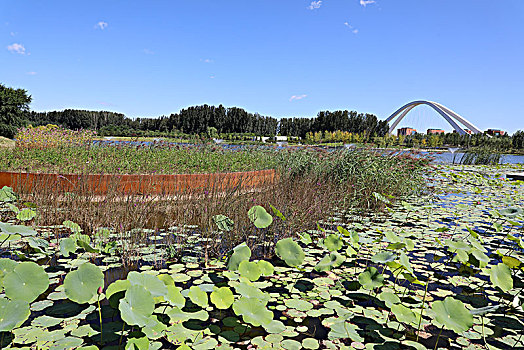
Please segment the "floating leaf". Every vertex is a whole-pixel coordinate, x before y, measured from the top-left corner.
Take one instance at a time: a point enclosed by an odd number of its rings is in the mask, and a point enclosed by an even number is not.
[[[348,338],[354,341],[359,342],[363,342],[364,340],[357,332],[357,326],[346,321],[344,321],[335,323],[330,326],[331,330],[328,334],[328,338],[331,339]]]
[[[342,248],[343,244],[343,240],[338,236],[334,234],[329,234],[323,241],[324,244],[327,249],[332,252],[337,251]]]
[[[278,241],[275,248],[275,252],[279,258],[285,261],[287,265],[292,267],[296,267],[302,264],[305,258],[304,252],[300,246],[290,238],[286,238]]]
[[[514,269],[520,266],[521,262],[520,260],[514,257],[507,256],[503,256],[501,261],[511,269]]]
[[[393,261],[397,258],[397,255],[396,254],[391,252],[383,251],[373,256],[371,259],[374,263],[385,263]]]
[[[74,239],[70,238],[64,238],[60,240],[60,250],[61,254],[65,257],[69,257],[71,253],[75,252],[77,248],[76,242]]]
[[[202,290],[199,286],[193,286],[189,289],[189,293],[188,295],[191,301],[195,304],[203,308],[207,307],[208,305],[208,297],[206,292]]]
[[[49,278],[43,267],[33,262],[23,262],[18,264],[12,271],[5,275],[3,282],[6,296],[13,300],[22,300],[29,303],[33,301],[41,294],[46,291],[49,286]]]
[[[173,285],[168,285],[167,287],[168,291],[167,295],[164,298],[168,301],[170,305],[175,306],[181,308],[183,308],[185,304],[185,299],[183,295],[181,293],[181,288],[177,287]]]
[[[13,235],[17,234],[21,236],[32,236],[36,235],[36,231],[32,229],[29,227],[22,225],[14,225],[0,222],[0,231],[4,233],[9,235]]]
[[[467,310],[462,302],[451,297],[447,297],[442,301],[434,301],[431,308],[435,315],[435,320],[446,327],[446,328],[454,331],[458,333],[466,331],[473,325],[473,315]]]
[[[407,323],[407,324],[416,322],[417,318],[414,312],[410,309],[400,304],[395,304],[391,306],[391,311],[395,316],[399,322],[403,323]]]
[[[0,202],[13,202],[17,200],[16,196],[12,188],[7,186],[3,186],[0,190]]]
[[[273,314],[271,311],[267,310],[265,304],[260,301],[260,300],[252,298],[241,297],[233,303],[233,309],[236,315],[241,316],[245,322],[250,324],[254,326],[260,326],[263,324],[267,324],[273,320]]]
[[[131,285],[140,285],[150,292],[153,297],[165,296],[168,291],[166,286],[164,282],[160,280],[157,276],[144,272],[140,273],[135,271],[131,271],[126,278],[130,281]]]
[[[31,220],[36,216],[36,212],[33,210],[29,208],[24,208],[26,209],[22,209],[17,215],[16,218],[19,220],[23,221],[27,221]]]
[[[68,299],[80,304],[89,302],[93,297],[97,295],[99,288],[104,286],[104,276],[99,267],[90,263],[83,263],[78,269],[67,274],[64,280],[64,291]]]
[[[322,259],[320,261],[314,268],[316,271],[321,272],[330,271],[332,268],[340,266],[345,260],[345,259],[342,255],[337,252],[332,252],[328,254]]]
[[[234,300],[234,296],[230,288],[226,287],[222,287],[218,288],[215,287],[215,290],[211,293],[210,298],[212,303],[219,309],[227,309],[233,304]]]
[[[22,300],[8,300],[4,298],[0,297],[0,332],[7,332],[11,331],[15,328],[19,327],[29,318],[30,314],[30,310],[29,305],[26,301]]]
[[[257,263],[258,266],[261,272],[261,275],[266,276],[270,276],[274,274],[274,267],[271,263],[264,260],[259,260]]]
[[[204,321],[206,321],[209,317],[209,315],[207,311],[203,310],[201,310],[197,312],[185,312],[180,309],[181,308],[175,307],[169,310],[168,310],[167,314],[170,318],[171,322],[177,323],[182,322],[184,322],[188,320],[193,319]]]
[[[301,311],[308,311],[312,309],[313,305],[309,302],[304,300],[292,298],[293,299],[286,299],[284,303],[289,308],[295,309]]]

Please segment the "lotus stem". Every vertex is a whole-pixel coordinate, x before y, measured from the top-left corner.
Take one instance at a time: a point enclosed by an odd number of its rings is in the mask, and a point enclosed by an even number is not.
[[[438,342],[440,337],[443,330],[443,326],[442,326],[438,335],[436,341],[435,345],[434,350],[436,350],[438,346]]]
[[[429,277],[426,283],[425,292],[423,298],[420,315],[419,322],[417,330],[417,336],[416,340],[418,343],[420,329],[421,325],[422,318],[425,307],[425,301],[428,287],[429,283]]]
[[[102,347],[103,341],[103,336],[102,321],[102,317],[100,303],[100,296],[98,296],[97,301],[98,305],[98,309],[100,325],[100,344]]]

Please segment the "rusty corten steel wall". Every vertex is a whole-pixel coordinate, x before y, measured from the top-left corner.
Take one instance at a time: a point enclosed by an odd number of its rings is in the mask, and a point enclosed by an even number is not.
[[[102,175],[90,174],[81,175],[77,174],[24,173],[20,172],[0,172],[0,187],[8,186],[26,193],[32,192],[34,188],[41,186],[52,186],[53,190],[61,193],[65,192],[88,191],[93,194],[101,195],[106,194],[111,189],[127,194],[180,194],[198,191],[213,190],[223,191],[238,188],[243,190],[255,188],[275,182],[277,175],[275,169],[257,171],[201,174],[185,174],[163,175],[157,174],[131,175],[109,174]]]

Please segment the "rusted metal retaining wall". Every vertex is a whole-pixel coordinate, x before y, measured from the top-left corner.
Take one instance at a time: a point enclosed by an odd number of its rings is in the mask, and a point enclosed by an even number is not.
[[[224,173],[163,175],[157,174],[131,175],[109,174],[100,175],[92,174],[64,174],[9,172],[0,172],[0,187],[9,186],[18,191],[25,193],[30,193],[43,186],[59,193],[72,192],[82,192],[100,195],[106,194],[110,191],[127,194],[166,194],[171,195],[175,194],[194,193],[213,190],[220,191],[226,191],[235,189],[246,190],[258,188],[273,183],[278,175],[274,169],[256,171]]]

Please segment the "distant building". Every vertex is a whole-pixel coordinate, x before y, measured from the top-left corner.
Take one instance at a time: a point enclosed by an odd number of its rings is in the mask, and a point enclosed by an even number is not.
[[[427,135],[438,134],[444,134],[445,132],[444,130],[440,129],[428,129],[427,131]]]
[[[464,130],[467,134],[471,135],[474,133],[472,131],[468,129],[464,129]]]
[[[405,127],[403,128],[399,128],[397,131],[397,136],[401,136],[401,135],[405,136],[412,135],[417,133],[417,130],[410,127]]]
[[[506,132],[501,130],[495,129],[488,129],[485,133],[492,136],[503,136],[507,133]]]

